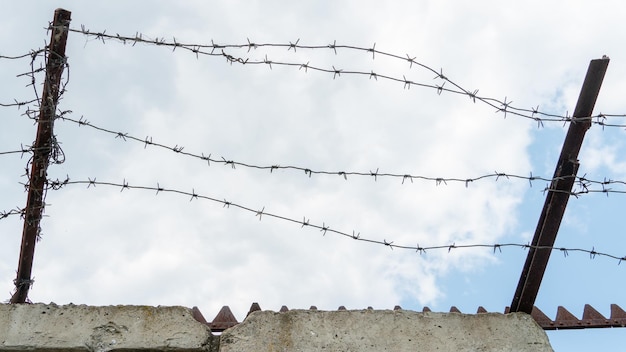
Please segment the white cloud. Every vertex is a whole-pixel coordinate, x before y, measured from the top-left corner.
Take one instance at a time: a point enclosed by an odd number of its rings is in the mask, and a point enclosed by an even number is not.
[[[622,142],[623,133],[614,133],[594,130],[589,133],[588,140],[585,144],[585,148],[581,150],[581,166],[588,172],[598,174],[606,170],[614,177],[621,178],[626,174],[626,162],[620,160],[619,155],[623,153],[624,145]]]

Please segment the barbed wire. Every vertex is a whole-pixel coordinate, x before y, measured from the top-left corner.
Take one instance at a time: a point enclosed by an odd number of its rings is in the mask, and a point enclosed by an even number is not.
[[[244,65],[268,65],[271,69],[273,65],[295,67],[306,72],[310,70],[332,74],[334,79],[343,75],[357,75],[376,79],[380,78],[401,83],[405,89],[415,86],[433,89],[439,94],[446,92],[468,96],[475,104],[477,100],[495,109],[497,113],[503,113],[505,118],[509,114],[534,120],[541,128],[544,122],[573,122],[586,121],[606,127],[626,127],[626,124],[606,123],[608,117],[626,117],[626,114],[600,114],[591,116],[577,117],[550,113],[539,110],[539,106],[530,108],[522,108],[512,105],[512,101],[506,97],[502,100],[493,97],[479,96],[478,89],[469,90],[456,83],[443,73],[443,69],[438,70],[420,62],[408,54],[400,55],[377,50],[375,44],[370,48],[348,45],[340,45],[335,42],[325,45],[307,45],[299,44],[299,39],[292,43],[257,43],[252,41],[242,44],[216,44],[212,39],[210,44],[193,44],[178,42],[174,37],[172,41],[167,41],[164,37],[150,38],[138,32],[133,36],[114,35],[104,32],[93,32],[82,25],[80,29],[71,28],[70,31],[93,37],[103,42],[110,39],[134,46],[138,43],[168,47],[174,51],[178,48],[188,51],[197,55],[223,57],[231,64],[236,63]],[[424,69],[435,75],[434,79],[438,79],[443,82],[441,85],[412,81],[403,76],[402,78],[376,73],[372,69],[370,72],[332,68],[325,68],[312,65],[308,62],[302,63],[271,60],[266,56],[263,60],[257,60],[235,56],[225,52],[225,49],[238,49],[247,48],[248,52],[261,47],[287,48],[287,51],[301,49],[317,50],[315,49],[331,50],[337,55],[337,49],[343,49],[371,53],[373,59],[378,55],[407,62],[410,70],[414,65]],[[445,88],[446,83],[454,88]]]
[[[569,191],[554,189],[548,186],[542,191],[544,192],[564,193],[577,198],[582,195],[596,193],[600,193],[608,195],[611,194],[626,194],[626,190],[616,190],[608,188],[596,189],[589,189],[583,184],[580,188]],[[582,183],[578,182],[577,184],[579,185]],[[623,183],[623,180],[618,182]]]
[[[34,86],[35,82],[35,78],[34,77],[35,73],[41,72],[44,70],[43,65],[36,69],[34,67],[36,59],[41,55],[45,55],[48,49],[33,49],[28,53],[20,55],[14,56],[6,56],[0,55],[0,59],[6,59],[15,60],[25,58],[30,58],[30,71],[16,75],[18,77],[27,76],[31,78],[31,83],[26,86]],[[4,103],[0,102],[0,107],[18,107],[18,109],[23,106],[26,106],[33,103],[38,102],[38,95],[36,98],[29,100],[23,100],[13,99],[13,103]]]
[[[37,49],[33,49],[27,53],[16,55],[10,56],[4,55],[0,55],[0,59],[3,59],[16,60],[29,57],[32,59],[32,58],[37,56],[42,53],[43,53],[48,49],[46,48],[41,48]]]
[[[20,107],[28,105],[34,103],[38,101],[37,99],[33,99],[28,101],[19,101],[16,99],[15,98],[13,103],[0,103],[0,107],[16,107],[20,108]]]
[[[35,98],[30,100],[20,101],[14,98],[14,103],[0,105],[4,107],[15,106],[19,109],[23,106],[28,106],[22,115],[26,115],[29,119],[33,120],[35,124],[40,123],[39,118],[42,108],[42,102],[38,90],[38,74],[44,74],[43,85],[49,84],[45,62],[48,62],[48,55],[51,55],[48,45],[44,49],[32,50],[30,53],[7,58],[16,59],[30,57],[29,70],[23,73],[16,75],[16,77],[26,77],[30,80],[26,87],[31,87]],[[47,154],[47,160],[42,160],[36,161],[46,165],[41,169],[47,169],[48,164],[62,164],[65,160],[65,155],[58,142],[56,136],[53,132],[49,141],[43,141],[42,147],[37,148],[21,145],[19,150],[8,151],[0,152],[0,155],[21,154],[21,158],[26,154],[30,154],[24,169],[26,171],[21,176],[26,178],[26,182],[19,182],[23,186],[25,192],[29,192],[31,188],[32,176],[30,172],[34,159],[36,151],[43,151],[50,150]],[[41,219],[44,215],[48,188],[44,187],[42,195],[42,206],[31,206],[27,208],[18,208],[15,210],[0,213],[0,218],[5,218],[11,215],[21,214],[22,218],[30,224]],[[70,111],[58,111],[58,104],[66,90],[66,87],[69,82],[69,66],[66,57],[56,57],[59,65],[62,65],[65,73],[65,78],[61,77],[61,80],[57,96],[57,102],[50,107],[56,116],[49,123],[53,124],[57,116],[61,117]],[[36,237],[37,241],[41,239],[41,229],[39,226]],[[27,220],[26,217],[27,213],[31,214]],[[44,87],[44,89],[50,89],[50,87]],[[42,60],[38,61],[41,56]]]
[[[30,146],[21,145],[20,149],[19,150],[1,151],[0,150],[0,155],[2,155],[21,154],[20,158],[21,158],[26,154],[32,154],[37,148],[32,148],[34,147]],[[40,149],[42,149],[43,148],[38,148]]]
[[[85,185],[89,188],[101,185],[119,188],[121,193],[125,190],[135,189],[156,192],[155,196],[161,193],[170,193],[187,197],[191,202],[195,199],[202,199],[221,204],[223,208],[236,208],[253,214],[261,220],[264,216],[299,225],[302,228],[307,227],[319,230],[324,237],[328,232],[358,241],[381,245],[394,249],[412,250],[420,254],[424,254],[428,251],[437,250],[445,250],[449,252],[455,249],[480,248],[487,248],[502,252],[503,247],[518,247],[524,249],[547,249],[560,251],[567,257],[570,252],[580,252],[588,254],[592,260],[597,256],[618,260],[618,264],[626,260],[626,256],[619,256],[597,251],[595,247],[591,249],[541,246],[536,246],[529,244],[509,243],[487,244],[458,244],[454,243],[445,245],[425,246],[417,245],[399,245],[388,239],[378,240],[362,237],[360,232],[354,230],[350,233],[332,228],[323,221],[322,225],[311,223],[310,219],[305,216],[300,220],[269,212],[263,207],[259,210],[229,201],[197,193],[194,189],[190,192],[161,186],[157,181],[157,187],[151,186],[131,185],[125,178],[122,183],[97,181],[96,178],[85,180],[71,181],[69,176],[63,180],[48,180],[48,188],[55,190],[59,190],[69,185]]]
[[[30,58],[29,68],[26,72],[15,75],[17,78],[26,77],[29,81],[26,87],[31,87],[35,98],[28,100],[23,100],[13,99],[13,103],[0,103],[0,107],[17,107],[18,110],[24,106],[28,107],[23,114],[37,123],[41,102],[37,88],[37,77],[40,73],[45,75],[45,68],[43,64],[47,57],[48,51],[47,45],[46,48],[33,50],[26,54],[11,56],[0,55],[0,59],[8,59],[13,60]],[[26,182],[19,182],[23,186],[25,193],[29,191],[31,180],[30,170],[29,168],[33,162],[33,156],[35,151],[39,150],[50,149],[50,147],[35,148],[31,145],[27,145],[21,144],[19,149],[0,152],[0,155],[20,154],[20,158],[29,155],[23,174],[20,176],[26,178]],[[22,220],[26,220],[27,208],[16,207],[15,209],[0,212],[0,220],[5,219],[13,215],[20,215]],[[56,163],[61,161],[63,153],[54,137],[51,142],[52,148],[51,159]],[[42,207],[32,207],[31,211],[37,217],[43,217],[45,204],[45,199],[47,190],[44,188],[43,203]],[[40,229],[36,240],[40,239],[41,234]],[[43,61],[38,64],[39,58],[43,58]],[[30,107],[35,104],[34,108]],[[34,220],[28,219],[29,222]]]
[[[0,214],[0,220],[7,218],[10,216],[15,215],[21,215],[19,216],[23,219],[25,215],[25,208],[21,208],[17,207],[14,209],[12,209],[8,211],[1,211]]]
[[[304,172],[305,176],[320,175],[330,175],[339,176],[347,180],[348,176],[373,177],[376,182],[380,177],[401,179],[402,184],[409,181],[412,183],[416,180],[433,182],[437,185],[452,183],[464,183],[466,187],[474,182],[489,179],[516,179],[528,181],[531,188],[533,181],[543,181],[551,183],[558,180],[575,177],[581,191],[570,192],[573,197],[588,193],[626,193],[626,191],[613,190],[606,187],[610,185],[626,185],[626,181],[607,179],[600,181],[577,176],[564,176],[553,178],[532,175],[532,171],[528,176],[494,171],[494,173],[486,174],[471,178],[436,177],[406,173],[390,173],[380,172],[378,168],[374,171],[363,172],[359,171],[337,171],[317,170],[307,167],[275,164],[271,165],[259,165],[227,159],[223,157],[215,158],[211,154],[195,153],[184,150],[185,146],[179,145],[169,146],[154,141],[152,137],[148,136],[143,139],[126,133],[112,130],[95,125],[82,117],[78,121],[65,115],[59,115],[58,119],[71,122],[79,126],[88,126],[100,132],[109,134],[122,141],[131,141],[143,144],[145,148],[150,145],[205,162],[210,166],[213,163],[227,165],[234,169],[238,166],[247,168],[270,171],[271,174],[275,170],[292,170]],[[598,185],[603,188],[596,190],[590,189],[590,185]],[[543,191],[549,191],[550,187],[546,187]]]
[[[22,156],[27,153],[32,153],[32,150],[15,150],[11,151],[4,151],[0,152],[0,155],[20,154],[22,154]]]

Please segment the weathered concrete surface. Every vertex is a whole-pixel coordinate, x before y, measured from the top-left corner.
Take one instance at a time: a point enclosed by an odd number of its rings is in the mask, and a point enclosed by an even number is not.
[[[207,327],[193,319],[190,309],[182,307],[118,306],[99,307],[80,305],[67,305],[63,306],[38,304],[20,304],[18,305],[0,305],[0,351],[42,350],[55,351],[110,351],[120,349],[142,351],[208,351],[212,346],[211,341],[218,338],[212,336]]]
[[[221,335],[220,352],[296,351],[301,352],[315,351],[336,352],[429,351],[510,351],[523,352],[552,351],[546,334],[529,315],[521,313],[507,314],[488,313],[474,315],[455,313],[422,313],[402,310],[394,311],[376,311],[372,310],[352,311],[309,311],[295,310],[282,313],[277,313],[269,311],[255,312],[246,318],[244,322],[226,331]]]
[[[69,305],[64,306],[36,304],[0,305],[0,351],[115,351],[218,351],[218,341],[220,352],[273,351],[306,352],[310,351],[341,352],[422,351],[552,351],[545,333],[530,316],[520,313],[506,315],[493,313],[472,315],[456,313],[422,313],[402,310],[394,311],[327,311],[295,310],[282,313],[267,311],[253,313],[241,324],[224,332],[221,336],[213,336],[207,327],[194,320],[190,309],[182,307],[116,306],[100,307]]]

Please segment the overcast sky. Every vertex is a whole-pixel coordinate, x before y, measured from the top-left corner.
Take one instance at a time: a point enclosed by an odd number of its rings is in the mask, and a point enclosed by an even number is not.
[[[498,112],[491,106],[462,95],[346,71],[378,74],[422,84],[442,86],[434,73],[409,61],[350,49],[227,48],[225,52],[242,60],[288,62],[296,66],[229,63],[225,58],[145,44],[129,45],[72,32],[68,39],[69,83],[58,110],[71,110],[67,117],[163,145],[217,160],[212,163],[59,119],[54,130],[66,161],[49,167],[49,178],[105,182],[171,189],[213,198],[219,202],[179,194],[99,185],[71,184],[58,191],[49,190],[33,271],[35,281],[29,296],[32,301],[99,305],[132,304],[198,306],[209,321],[227,304],[241,321],[254,301],[264,309],[305,308],[391,309],[396,305],[415,310],[448,311],[452,305],[471,314],[480,306],[497,313],[510,305],[527,252],[519,248],[436,250],[420,252],[363,241],[272,217],[268,213],[384,243],[424,247],[455,244],[529,243],[543,205],[546,182],[492,177],[469,183],[336,174],[355,172],[466,179],[496,173],[551,178],[567,128],[562,122],[543,122]],[[4,4],[8,16],[0,24],[0,55],[20,55],[44,46],[50,37],[45,29],[57,6],[72,11],[71,28],[125,35],[197,44],[297,43],[304,46],[345,45],[376,50],[411,59],[437,71],[472,93],[555,115],[571,115],[590,60],[607,55],[612,59],[593,114],[624,114],[626,55],[622,2],[536,1],[505,5],[497,1],[397,1],[387,4],[358,1],[250,1],[124,2],[34,1]],[[579,317],[588,302],[608,317],[611,302],[624,306],[625,266],[612,259],[574,252],[567,256],[554,252],[535,304],[553,319],[560,304]],[[626,241],[622,233],[624,194],[585,194],[571,199],[556,243],[559,247],[592,249],[618,256],[626,255]],[[579,175],[596,180],[626,180],[624,128],[592,126],[583,145]],[[626,329],[549,332],[550,341],[558,352],[621,346]],[[0,212],[26,206],[23,176],[28,157],[0,155]],[[22,224],[17,215],[0,220],[0,280],[9,299],[18,259]],[[0,107],[0,151],[11,151],[33,142],[36,126],[15,107]],[[0,104],[35,98],[28,77],[15,77],[30,69],[30,59],[0,60]],[[335,174],[310,174],[294,169],[259,169],[216,162],[222,160],[258,166],[290,166]],[[297,66],[301,63],[342,73],[322,72]],[[266,214],[245,211],[218,201],[231,202]],[[610,117],[608,123],[625,124],[625,118]]]

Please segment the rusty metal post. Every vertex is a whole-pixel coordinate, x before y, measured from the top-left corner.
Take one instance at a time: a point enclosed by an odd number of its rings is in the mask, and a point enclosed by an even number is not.
[[[524,312],[531,314],[533,307],[551,252],[551,248],[533,248],[537,247],[553,247],[576,176],[579,167],[578,156],[586,132],[591,126],[591,117],[610,58],[605,56],[601,59],[591,60],[578,100],[561,152],[556,168],[532,242],[510,309],[511,312]]]
[[[26,205],[19,262],[18,263],[17,277],[14,281],[15,291],[10,300],[11,303],[25,303],[32,283],[31,275],[34,255],[35,246],[40,230],[40,222],[45,204],[44,203],[45,186],[47,181],[47,169],[53,146],[53,126],[58,101],[61,78],[65,64],[65,53],[66,43],[71,16],[71,12],[63,9],[56,9],[52,26],[51,37],[47,55],[44,86],[41,100],[36,139],[33,146],[34,153],[31,163],[30,177],[28,187],[28,196]]]

